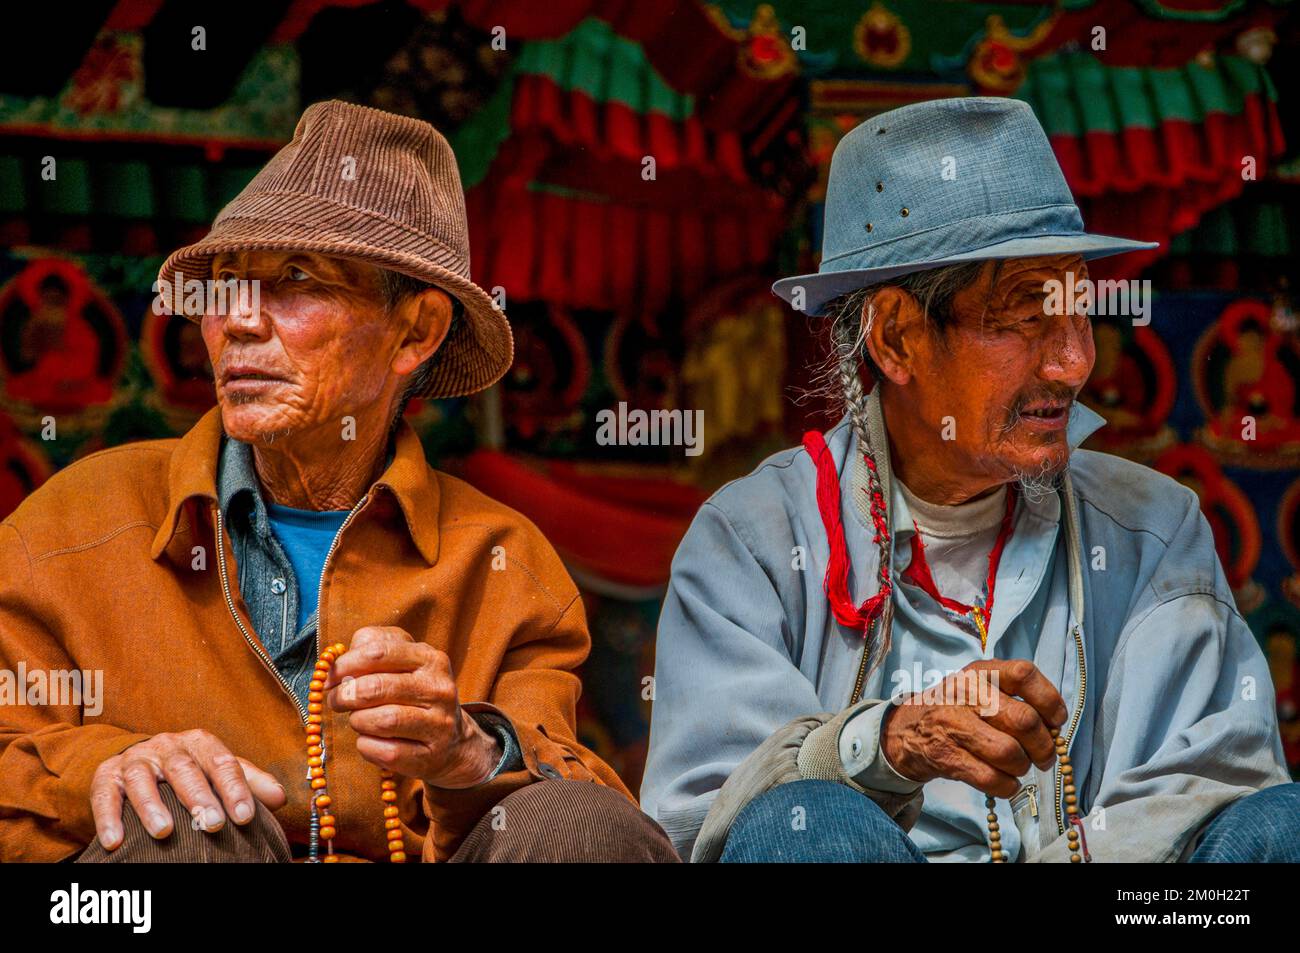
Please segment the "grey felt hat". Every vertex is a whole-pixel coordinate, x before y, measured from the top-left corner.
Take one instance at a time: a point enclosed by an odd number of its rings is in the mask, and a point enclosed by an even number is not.
[[[1158,247],[1156,243],[1088,233],[1043,129],[1027,103],[1004,98],[973,97],[927,101],[883,113],[859,125],[841,140],[832,157],[825,204],[822,258],[818,272],[778,280],[772,291],[809,315],[821,314],[826,303],[844,293],[891,278],[950,264],[980,260],[1080,253],[1086,259]]]

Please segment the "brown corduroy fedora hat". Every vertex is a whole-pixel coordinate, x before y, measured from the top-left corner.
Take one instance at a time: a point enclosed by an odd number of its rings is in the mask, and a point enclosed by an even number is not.
[[[302,115],[292,139],[217,216],[207,237],[172,253],[160,268],[159,279],[173,285],[178,271],[188,279],[208,280],[212,256],[226,251],[293,249],[360,259],[441,287],[464,305],[464,318],[444,343],[430,383],[421,397],[460,397],[486,388],[503,376],[514,358],[510,323],[488,294],[470,280],[468,233],[462,186],[451,147],[443,136],[423,121],[336,100],[311,105]]]

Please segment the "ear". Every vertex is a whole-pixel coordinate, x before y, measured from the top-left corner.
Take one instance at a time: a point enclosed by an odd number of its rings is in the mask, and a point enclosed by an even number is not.
[[[916,300],[904,290],[894,286],[887,286],[874,294],[864,306],[861,318],[867,349],[874,363],[891,382],[900,385],[908,384],[915,371],[925,346],[923,314]]]
[[[416,295],[408,298],[399,303],[397,316],[407,329],[400,346],[392,359],[391,366],[394,372],[404,376],[413,372],[439,349],[444,341],[450,327],[453,308],[451,297],[439,288],[429,288]]]

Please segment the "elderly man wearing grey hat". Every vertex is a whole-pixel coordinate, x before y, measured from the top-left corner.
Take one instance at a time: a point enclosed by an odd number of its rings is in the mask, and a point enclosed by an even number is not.
[[[692,860],[972,861],[1300,861],[1300,786],[1287,781],[1266,661],[1236,607],[1195,494],[1166,476],[1114,456],[1075,449],[1102,421],[1075,399],[1092,370],[1094,352],[1088,308],[1068,303],[1087,283],[1087,260],[1150,245],[1086,232],[1047,139],[1028,106],[1011,100],[972,98],[921,103],[880,115],[849,132],[833,154],[819,272],[779,281],[773,289],[798,309],[828,321],[836,348],[833,374],[847,411],[841,421],[721,489],[701,508],[677,554],[659,627],[652,734],[641,803]],[[864,394],[863,364],[877,383]]]

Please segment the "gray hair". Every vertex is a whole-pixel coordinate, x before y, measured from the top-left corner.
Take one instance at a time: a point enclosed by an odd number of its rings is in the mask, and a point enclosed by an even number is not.
[[[875,315],[871,300],[885,287],[899,287],[917,300],[933,330],[941,332],[953,323],[952,304],[956,295],[976,280],[984,265],[982,260],[943,266],[876,283],[839,296],[828,303],[825,309],[830,321],[830,358],[818,375],[819,386],[817,392],[842,404],[861,443],[866,447],[866,397],[861,378],[861,367],[865,364],[876,380],[882,377],[867,348],[867,336]]]
[[[446,344],[459,329],[463,321],[463,306],[457,297],[449,293],[453,306],[452,319],[442,346],[412,372],[400,395],[391,428],[395,430],[410,401],[420,396],[428,387],[444,353]],[[417,295],[430,288],[438,286],[396,271],[380,268],[380,286],[386,308],[390,312],[405,299]]]
[[[861,369],[864,362],[878,381],[882,377],[866,346],[867,336],[875,316],[872,299],[884,287],[899,287],[918,300],[930,326],[940,332],[952,323],[952,303],[955,296],[976,280],[984,264],[978,261],[945,266],[914,273],[861,288],[833,299],[825,308],[830,321],[830,356],[818,375],[813,393],[828,397],[846,408],[860,451],[876,461],[867,421],[867,400],[861,377]],[[888,654],[891,640],[890,625],[884,627],[864,650],[872,654],[871,671],[880,665]],[[889,579],[892,572],[892,543],[888,537],[877,534],[882,579]],[[875,466],[867,467],[869,487],[872,499],[885,499]],[[886,499],[884,516],[887,522],[889,503]]]

